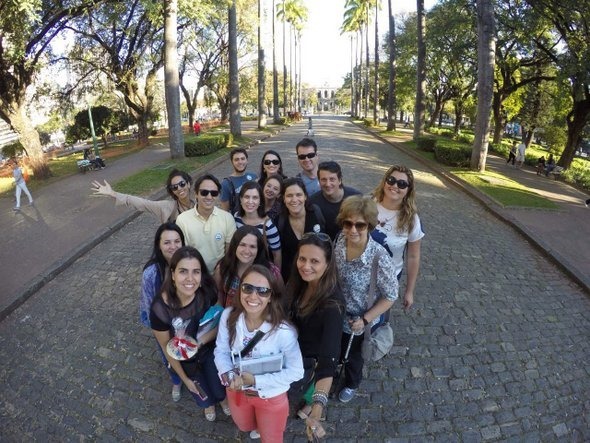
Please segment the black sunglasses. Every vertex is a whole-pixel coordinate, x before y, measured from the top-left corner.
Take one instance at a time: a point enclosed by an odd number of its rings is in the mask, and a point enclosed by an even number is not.
[[[265,287],[256,286],[251,284],[245,283],[244,282],[241,286],[241,291],[245,294],[249,295],[255,292],[261,297],[265,298],[270,297],[272,290],[271,288]]]
[[[278,165],[280,164],[280,160],[276,159],[272,160],[264,160],[264,165],[268,165],[267,166],[272,164],[274,165]]]
[[[299,160],[311,159],[315,157],[316,157],[317,153],[313,152],[312,153],[304,154],[300,154],[297,156]]]
[[[319,232],[320,233],[312,232],[307,232],[302,235],[302,240],[310,238],[315,237],[319,238],[322,241],[331,243],[332,241],[329,235],[325,233]]]
[[[209,194],[213,197],[217,197],[219,195],[219,191],[218,190],[214,190],[200,189],[199,192],[200,195],[204,197],[208,196]]]
[[[180,187],[181,189],[183,188],[187,185],[186,181],[182,180],[176,184],[172,184],[168,187],[173,191],[177,191]]]
[[[385,179],[385,181],[388,185],[392,186],[397,184],[398,189],[405,189],[409,187],[409,182],[405,180],[401,179],[397,179],[393,176],[390,176]]]
[[[364,222],[353,222],[349,220],[344,220],[343,222],[342,220],[342,225],[343,229],[350,230],[354,226],[357,232],[365,231],[368,227],[368,223]]]

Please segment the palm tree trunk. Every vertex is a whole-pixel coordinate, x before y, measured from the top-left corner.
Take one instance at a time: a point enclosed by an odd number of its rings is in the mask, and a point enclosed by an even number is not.
[[[392,0],[388,0],[389,22],[389,68],[388,91],[388,101],[387,105],[388,113],[387,131],[395,131],[396,129],[396,70],[396,47],[395,38],[396,34],[395,29],[395,21],[392,8]]]
[[[280,120],[279,111],[279,102],[278,79],[278,75],[276,61],[276,43],[275,39],[276,35],[275,30],[275,1],[273,0],[272,3],[272,42],[273,74],[273,123],[278,124]]]
[[[374,93],[373,116],[373,122],[376,127],[379,123],[379,117],[378,113],[379,103],[379,44],[378,21],[378,3],[376,0],[375,5],[375,47],[374,64],[375,68],[374,75]]]
[[[425,26],[425,21],[424,0],[417,0],[417,44],[418,48],[417,61],[417,85],[415,106],[414,119],[414,129],[413,138],[416,139],[422,135],[424,130],[425,110],[426,67]]]
[[[238,62],[237,39],[237,21],[236,0],[233,0],[228,12],[228,31],[229,73],[230,116],[229,117],[231,134],[235,137],[241,136],[240,100]]]
[[[261,0],[258,0],[258,27],[257,31],[258,45],[258,95],[257,99],[258,111],[258,128],[262,129],[266,127],[265,98],[265,69],[264,50],[261,44]]]
[[[181,123],[180,106],[179,79],[177,55],[177,20],[178,0],[166,0],[165,7],[165,27],[164,31],[165,35],[165,89],[166,105],[168,117],[168,133],[171,157],[174,158],[183,158],[185,154],[184,151],[184,138]]]

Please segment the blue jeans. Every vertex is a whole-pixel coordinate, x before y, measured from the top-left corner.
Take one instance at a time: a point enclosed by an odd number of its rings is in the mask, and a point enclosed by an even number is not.
[[[172,370],[166,357],[162,349],[159,344],[159,343],[156,342],[157,347],[161,357],[164,365],[170,376],[171,380],[174,385],[177,385],[181,384],[181,380],[179,376]]]
[[[200,365],[200,369],[192,379],[197,382],[206,393],[208,398],[206,400],[202,400],[199,396],[191,392],[198,406],[204,408],[214,405],[224,400],[226,396],[225,387],[222,386],[214,361],[214,355],[212,351],[207,351],[203,357],[199,359]]]

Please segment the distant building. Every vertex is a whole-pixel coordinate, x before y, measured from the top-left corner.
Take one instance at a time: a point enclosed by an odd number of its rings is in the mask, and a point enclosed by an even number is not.
[[[0,119],[0,148],[4,146],[14,142],[18,140],[19,138],[18,134],[12,130],[8,124],[4,120]]]
[[[317,98],[317,103],[314,108],[314,111],[333,112],[337,110],[336,99],[336,94],[339,89],[338,87],[323,86],[323,87],[304,88],[304,97],[314,94]],[[309,108],[308,104],[303,100],[302,106],[305,110]]]

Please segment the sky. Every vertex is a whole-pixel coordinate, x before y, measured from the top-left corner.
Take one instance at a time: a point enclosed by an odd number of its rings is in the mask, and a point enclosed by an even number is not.
[[[301,69],[302,83],[315,87],[329,86],[334,87],[340,87],[347,72],[350,72],[350,35],[341,35],[340,30],[343,20],[345,0],[303,0],[309,11],[308,20],[302,32],[302,62]],[[417,2],[410,0],[393,0],[394,15],[403,12],[415,11]],[[382,36],[387,31],[388,21],[387,1],[381,0],[382,8],[379,18],[379,31]],[[426,10],[437,2],[434,0],[425,0]],[[374,52],[374,43],[370,37],[370,53]],[[266,64],[272,63],[270,56]],[[370,34],[374,33],[372,23]]]

